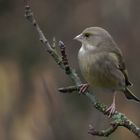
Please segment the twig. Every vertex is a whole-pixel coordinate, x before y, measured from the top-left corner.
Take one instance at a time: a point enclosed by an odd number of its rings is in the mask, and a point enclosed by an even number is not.
[[[66,74],[70,74],[71,70],[70,72],[70,69],[68,61],[67,56],[65,52],[65,46],[63,42],[61,41],[59,41],[59,45],[62,57],[62,61],[65,67],[65,70]]]
[[[112,125],[108,128],[106,130],[102,130],[98,131],[91,125],[88,127],[90,127],[88,133],[95,136],[95,135],[98,136],[102,136],[107,137],[111,134],[117,129],[119,125],[117,124],[113,124],[115,125]]]
[[[53,37],[53,41],[52,46],[53,49],[56,49],[56,41],[55,37]]]
[[[75,91],[79,91],[80,90],[80,86],[68,86],[70,87],[63,88],[59,88],[58,91],[64,93],[71,93]]]
[[[48,41],[42,31],[37,23],[32,11],[31,10],[30,6],[29,5],[25,5],[25,16],[28,21],[32,24],[33,24],[33,25],[35,28],[39,36],[40,40],[43,45],[43,46],[47,52],[51,55],[59,66],[63,69],[64,69],[64,66],[61,58],[57,53],[55,49],[53,49]]]
[[[59,91],[66,92],[70,91],[71,92],[79,90],[79,87],[82,83],[79,77],[75,71],[71,68],[69,66],[67,58],[65,51],[65,47],[63,42],[60,42],[59,45],[61,50],[62,58],[61,57],[57,52],[54,45],[52,47],[44,35],[42,31],[37,23],[35,18],[32,12],[30,7],[27,2],[25,6],[25,16],[28,21],[34,26],[45,49],[53,58],[56,62],[65,72],[70,78],[73,82],[74,82],[75,86],[64,88],[59,89]],[[107,136],[114,132],[117,128],[118,126],[122,126],[125,127],[132,132],[138,137],[140,138],[140,128],[138,127],[132,122],[123,114],[116,111],[114,115],[111,116],[112,119],[114,123],[111,127],[105,130],[98,131],[94,129],[93,128],[89,130],[89,133],[93,135],[103,136]],[[85,94],[91,101],[95,108],[101,112],[105,115],[109,115],[106,112],[107,106],[99,102],[96,98],[95,94],[90,92],[85,92]]]

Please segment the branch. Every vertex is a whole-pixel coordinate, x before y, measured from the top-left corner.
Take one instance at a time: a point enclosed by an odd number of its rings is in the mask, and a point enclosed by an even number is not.
[[[66,74],[70,74],[71,72],[68,61],[67,56],[65,52],[65,46],[63,42],[61,41],[59,41],[59,45],[58,45],[60,48],[61,53],[62,57],[62,61],[64,65]]]
[[[74,86],[63,88],[61,88],[58,90],[64,93],[76,91],[79,91],[79,88],[82,83],[79,77],[75,71],[75,70],[70,67],[68,61],[67,56],[65,52],[65,46],[63,42],[61,41],[60,41],[58,46],[60,47],[61,55],[61,56],[58,54],[55,48],[56,48],[56,43],[53,43],[52,47],[49,42],[46,38],[44,34],[40,28],[34,16],[28,3],[28,1],[25,1],[25,16],[28,21],[34,26],[39,36],[41,42],[46,51],[48,52],[60,67],[60,68],[64,70],[65,72],[75,84]],[[122,126],[126,128],[132,132],[138,137],[140,138],[140,128],[138,127],[132,122],[123,114],[116,111],[114,115],[111,116],[113,123],[108,129],[99,131],[96,130],[92,127],[90,128],[88,133],[92,135],[104,136],[108,136],[116,130],[118,126]],[[106,112],[107,106],[104,104],[99,102],[96,98],[95,94],[87,91],[84,95],[86,95],[91,101],[94,107],[105,115],[109,115]]]
[[[68,86],[70,87],[60,88],[58,90],[59,92],[64,93],[71,93],[75,91],[79,91],[78,92],[80,91],[80,86]]]
[[[30,6],[28,5],[29,4],[25,5],[25,16],[28,21],[34,26],[39,36],[39,38],[41,42],[43,45],[43,46],[47,52],[51,55],[58,65],[63,69],[64,69],[64,63],[63,65],[62,60],[61,58],[57,53],[54,47],[55,46],[51,47],[51,46],[47,39],[46,38],[44,34],[40,28],[38,24],[39,23],[37,23],[32,11],[31,10]]]
[[[107,137],[111,134],[117,129],[119,125],[117,124],[113,124],[115,125],[111,125],[108,129],[104,130],[100,130],[100,131],[95,130],[95,129],[92,125],[88,126],[90,127],[88,133],[95,136],[96,134],[96,136],[100,136]]]

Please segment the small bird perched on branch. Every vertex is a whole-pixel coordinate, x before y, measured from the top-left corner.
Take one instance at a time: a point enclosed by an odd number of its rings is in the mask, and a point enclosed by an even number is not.
[[[140,102],[140,98],[139,100],[127,87],[133,85],[129,82],[127,72],[121,50],[120,50],[115,42],[111,36],[107,31],[102,28],[98,27],[90,27],[88,28],[87,28],[80,34],[74,38],[82,43],[82,45],[79,51],[78,56],[80,68],[83,75],[88,84],[87,84],[83,84],[81,87],[80,92],[85,92],[89,83],[89,85],[95,89],[105,89],[109,90],[114,93],[113,100],[112,104],[111,105],[106,111],[109,115],[110,116],[115,113],[115,96],[117,91],[122,91],[125,95],[127,99],[132,99],[136,101]]]

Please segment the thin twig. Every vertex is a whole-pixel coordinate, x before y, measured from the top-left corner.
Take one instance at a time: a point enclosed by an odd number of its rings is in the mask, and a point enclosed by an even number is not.
[[[61,41],[59,41],[59,46],[61,53],[62,57],[62,61],[65,67],[65,70],[66,74],[70,74],[71,72],[68,61],[67,56],[65,52],[65,46],[63,42]]]
[[[41,42],[43,45],[43,46],[47,52],[51,55],[59,66],[63,69],[64,69],[64,67],[61,57],[57,54],[56,50],[52,48],[50,44],[46,38],[44,34],[40,28],[38,24],[39,23],[37,23],[32,11],[31,10],[30,6],[29,5],[25,5],[25,16],[28,21],[32,24],[33,24],[33,25],[35,28],[39,36],[39,38]]]
[[[34,26],[45,49],[53,58],[60,67],[61,68],[63,69],[73,82],[74,82],[75,86],[66,88],[62,88],[58,90],[60,91],[67,92],[69,88],[70,93],[72,91],[78,90],[80,85],[82,84],[82,83],[79,77],[75,71],[74,69],[70,68],[68,62],[65,51],[64,43],[62,42],[59,44],[62,50],[61,49],[62,59],[61,57],[57,52],[54,45],[53,48],[48,41],[37,23],[35,18],[28,3],[29,2],[26,2],[25,9],[25,16],[28,21]],[[114,123],[115,122],[111,127],[105,130],[98,131],[94,129],[90,129],[89,132],[90,134],[94,135],[103,136],[107,136],[114,132],[117,128],[118,126],[122,126],[126,128],[132,132],[138,137],[140,138],[140,128],[138,127],[123,114],[116,111],[114,115],[111,116],[111,117]],[[101,112],[105,115],[109,115],[106,112],[107,106],[99,102],[96,98],[95,94],[90,92],[85,92],[85,94],[90,100],[95,108]],[[66,68],[67,67],[69,68]]]
[[[80,90],[80,86],[68,86],[70,87],[60,88],[58,90],[59,92],[66,93],[71,93],[75,91],[79,91]]]
[[[90,127],[88,133],[95,136],[102,136],[107,137],[111,134],[117,129],[119,125],[117,124],[113,125],[112,125],[108,128],[104,130],[99,130],[101,131],[96,130],[92,125],[88,126]]]

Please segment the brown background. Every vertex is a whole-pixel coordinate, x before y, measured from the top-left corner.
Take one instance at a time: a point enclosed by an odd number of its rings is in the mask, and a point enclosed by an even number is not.
[[[55,63],[51,57],[46,53],[39,41],[38,36],[34,29],[24,18],[24,5],[23,1],[15,0],[0,0],[0,140],[81,140],[116,140],[121,139],[134,140],[138,140],[133,134],[124,128],[120,128],[108,138],[94,137],[87,134],[88,126],[91,122],[96,129],[103,129],[107,127],[109,122],[103,115],[93,108],[88,99],[84,96],[80,96],[76,94],[67,95],[59,94],[57,90],[60,87],[72,85],[72,83]],[[109,31],[123,52],[128,70],[130,79],[134,85],[132,89],[135,94],[140,98],[140,85],[140,38],[140,0],[37,0],[35,1],[31,1],[31,6],[38,21],[42,29],[51,43],[54,36],[59,40],[63,40],[66,44],[68,57],[72,67],[74,67],[80,75],[77,59],[77,54],[80,44],[72,39],[88,26],[101,26]],[[140,126],[140,104],[126,100],[122,94],[117,94],[117,109],[125,114],[139,126]],[[112,95],[103,93],[97,95],[101,101],[109,105],[112,99]]]

